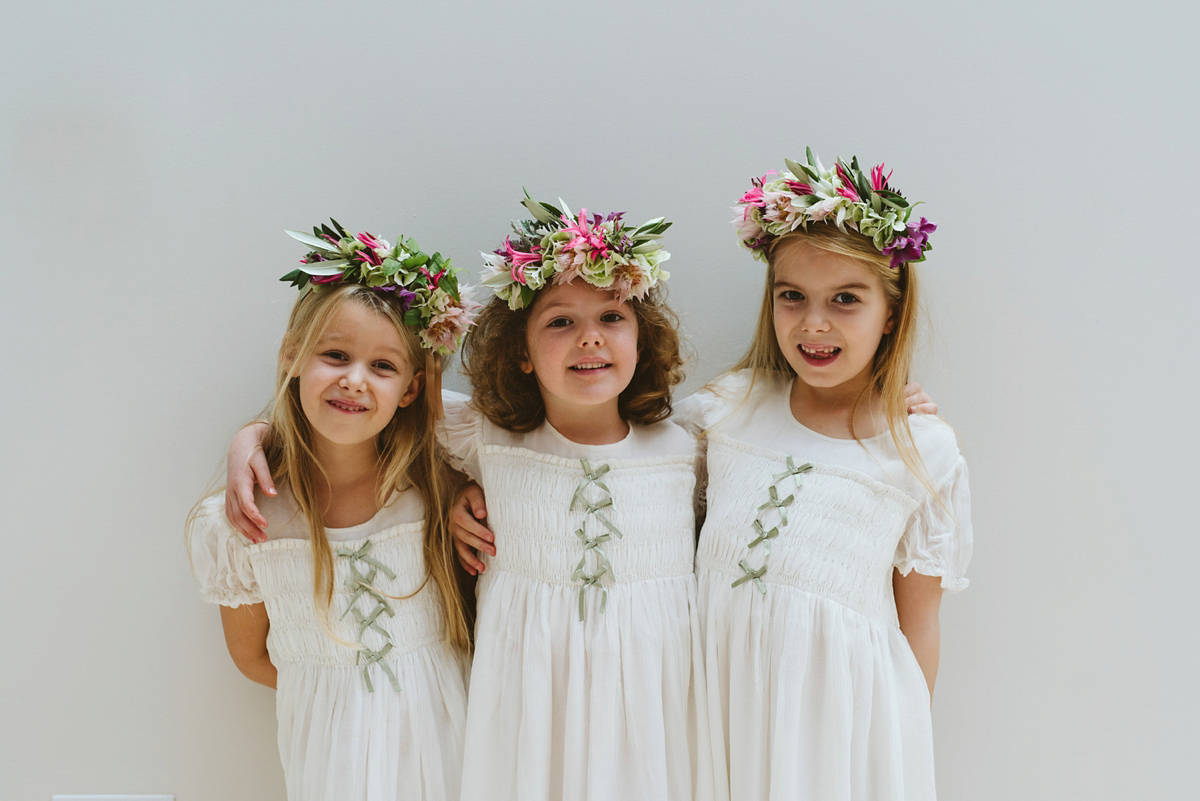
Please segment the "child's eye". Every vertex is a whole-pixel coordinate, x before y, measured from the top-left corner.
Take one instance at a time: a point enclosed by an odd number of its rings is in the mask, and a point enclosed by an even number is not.
[[[569,318],[561,317],[556,317],[547,322],[547,327],[554,328],[565,327],[571,324],[571,320]]]
[[[346,355],[343,352],[335,350],[331,350],[323,353],[322,356],[331,359],[339,361],[343,361],[347,359]]]
[[[601,318],[601,322],[612,323],[619,322],[625,319],[621,313],[614,311],[604,313]]]
[[[782,290],[777,296],[778,300],[793,302],[803,300],[804,298],[803,294],[796,290]]]
[[[847,292],[842,292],[834,296],[833,301],[840,305],[848,305],[860,302],[860,299],[854,294]]]
[[[377,369],[387,371],[395,372],[396,368],[390,363],[385,361],[375,362],[374,367]]]

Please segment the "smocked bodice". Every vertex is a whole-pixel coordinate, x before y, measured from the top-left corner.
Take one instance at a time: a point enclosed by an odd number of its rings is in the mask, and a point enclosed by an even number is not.
[[[488,500],[489,521],[496,535],[498,555],[490,559],[488,570],[514,573],[547,583],[608,586],[690,574],[693,570],[694,517],[693,498],[695,478],[692,458],[683,456],[646,459],[574,460],[513,447],[489,445],[482,449],[480,463]]]
[[[333,593],[329,616],[333,634],[350,645],[339,644],[326,633],[314,614],[311,546],[307,540],[279,539],[246,546],[250,563],[271,622],[267,646],[274,663],[297,662],[368,667],[379,661],[380,670],[365,672],[376,684],[389,673],[382,667],[416,649],[438,642],[444,635],[441,602],[432,581],[410,598],[395,598],[415,592],[426,578],[423,548],[424,522],[397,525],[365,539],[332,543],[334,570]],[[352,646],[361,642],[362,650]]]
[[[798,588],[881,620],[896,621],[891,582],[896,549],[917,501],[900,491],[857,472],[839,466],[815,464],[716,434],[710,436],[708,451],[708,512],[697,558],[697,567],[723,573],[743,592],[769,593],[785,587]]]

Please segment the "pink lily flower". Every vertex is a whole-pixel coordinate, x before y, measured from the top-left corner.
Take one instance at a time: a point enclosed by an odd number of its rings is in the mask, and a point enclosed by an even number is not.
[[[361,232],[356,235],[357,240],[369,248],[373,249],[382,247],[382,243],[377,240],[369,233]]]
[[[812,187],[809,184],[798,181],[787,180],[785,183],[792,191],[798,195],[810,195],[814,194]]]
[[[760,207],[764,206],[763,197],[763,191],[761,185],[756,185],[753,189],[745,193],[738,202],[741,204],[748,204]]]
[[[344,274],[345,273],[337,273],[339,274],[328,276],[310,276],[310,282],[314,284],[325,284],[335,282],[341,280]]]
[[[885,168],[885,163],[881,163],[872,167],[870,174],[870,180],[871,188],[876,191],[887,188],[892,172],[891,170],[886,175],[882,174]]]
[[[376,252],[368,247],[368,248],[357,251],[355,254],[360,260],[372,266],[380,266],[382,263],[382,259],[378,256]]]
[[[525,285],[524,265],[541,261],[540,246],[534,245],[534,252],[528,253],[517,251],[511,245],[510,237],[506,237],[504,244],[505,255],[511,263],[510,274],[514,282]]]
[[[840,161],[836,165],[836,171],[840,179],[843,186],[838,188],[837,194],[857,203],[860,199],[848,173]]]

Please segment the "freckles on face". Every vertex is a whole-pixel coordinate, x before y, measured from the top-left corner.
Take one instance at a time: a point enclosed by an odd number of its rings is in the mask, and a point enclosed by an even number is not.
[[[833,387],[866,380],[883,336],[891,331],[891,308],[881,280],[872,267],[856,259],[816,248],[803,239],[784,244],[775,255],[773,261],[772,311],[777,342],[787,361],[802,381],[816,387]]]

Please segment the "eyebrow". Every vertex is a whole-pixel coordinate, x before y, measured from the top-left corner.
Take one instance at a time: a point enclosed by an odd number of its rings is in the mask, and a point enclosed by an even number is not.
[[[833,291],[838,292],[848,290],[870,291],[871,287],[865,284],[854,282],[836,287]],[[802,289],[799,286],[783,280],[776,280],[773,287],[787,287],[797,289]]]
[[[336,333],[325,333],[317,340],[317,348],[330,344],[336,344],[339,340],[346,339]],[[391,345],[386,345],[382,349],[400,356],[405,356],[405,351],[401,348]]]

